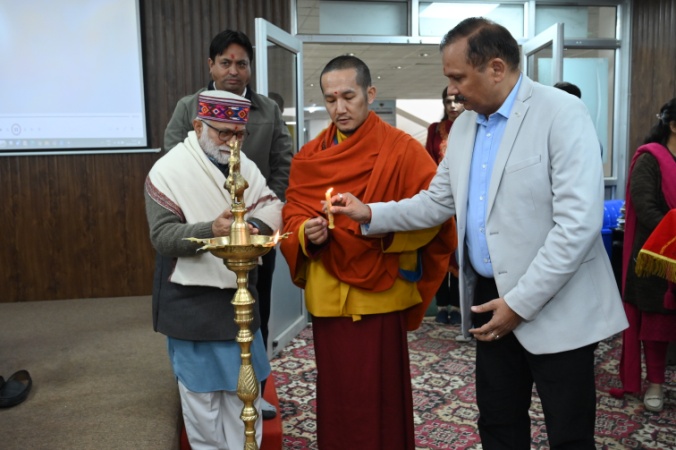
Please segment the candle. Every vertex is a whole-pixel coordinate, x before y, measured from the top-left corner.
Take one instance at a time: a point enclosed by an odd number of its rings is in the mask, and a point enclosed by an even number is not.
[[[333,214],[330,209],[332,205],[331,200],[331,194],[333,190],[333,188],[332,187],[327,190],[325,195],[326,197],[326,205],[328,216],[329,225],[328,226],[329,229],[334,229],[334,218]]]

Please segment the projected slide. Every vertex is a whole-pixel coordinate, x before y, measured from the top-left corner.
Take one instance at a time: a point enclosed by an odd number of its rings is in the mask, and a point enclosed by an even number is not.
[[[21,0],[0,3],[0,105],[0,152],[28,152],[39,150],[142,148],[147,146],[147,139],[143,87],[140,33],[137,0]]]

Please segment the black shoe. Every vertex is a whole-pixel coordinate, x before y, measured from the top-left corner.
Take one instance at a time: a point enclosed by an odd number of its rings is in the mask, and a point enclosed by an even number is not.
[[[277,413],[276,407],[268,402],[264,399],[261,399],[261,413],[264,420],[267,420],[272,419],[276,417]]]
[[[0,408],[5,408],[17,405],[26,399],[32,387],[32,380],[29,374],[26,370],[20,370],[13,374],[6,381],[0,377]]]
[[[445,324],[449,324],[449,314],[447,310],[445,309],[441,309],[443,310],[439,310],[435,318],[435,322]]]
[[[454,310],[452,310],[449,315],[449,323],[453,325],[456,325],[461,323],[461,316],[459,312]]]

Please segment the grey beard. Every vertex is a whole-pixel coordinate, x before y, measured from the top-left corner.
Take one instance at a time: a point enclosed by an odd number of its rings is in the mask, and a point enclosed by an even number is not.
[[[224,144],[221,146],[216,145],[209,137],[207,127],[203,127],[200,136],[198,137],[198,141],[202,149],[207,155],[220,164],[227,165],[229,161],[229,151],[228,146]],[[223,154],[221,149],[228,149],[228,154]]]

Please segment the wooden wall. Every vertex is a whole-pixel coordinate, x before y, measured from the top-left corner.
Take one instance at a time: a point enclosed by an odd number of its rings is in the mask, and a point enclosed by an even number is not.
[[[155,255],[149,243],[143,196],[143,181],[159,154],[116,154],[101,155],[0,157],[0,190],[3,198],[0,204],[0,302],[7,302],[125,296],[150,294]],[[209,81],[207,62],[209,42],[214,35],[227,28],[241,29],[254,41],[254,18],[262,17],[286,30],[290,29],[290,0],[141,0],[142,35],[149,142],[151,148],[161,148],[164,129],[179,98],[195,91]]]
[[[285,30],[290,32],[290,0],[142,0],[144,59],[147,104],[154,119],[149,131],[153,141],[161,145],[166,124],[169,120],[178,99],[203,87],[211,79],[208,70],[209,44],[214,36],[225,29],[238,29],[245,32],[255,46],[254,18],[261,17]]]
[[[628,163],[638,146],[642,144],[644,138],[657,120],[655,116],[662,105],[676,96],[676,0],[633,0],[632,26],[631,94],[629,98],[630,104]]]

